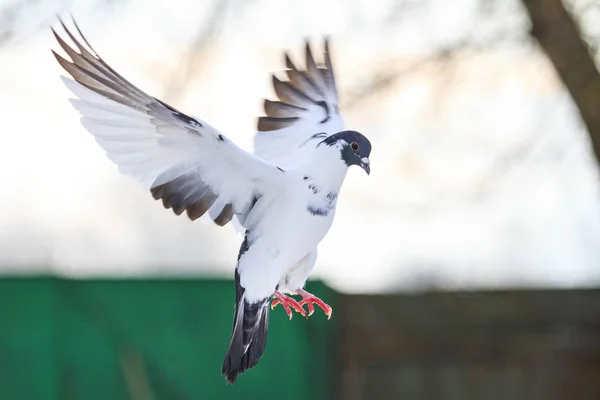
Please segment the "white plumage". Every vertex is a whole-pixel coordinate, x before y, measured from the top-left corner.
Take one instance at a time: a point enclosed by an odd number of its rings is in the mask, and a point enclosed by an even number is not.
[[[223,369],[228,380],[233,382],[238,374],[255,365],[264,351],[268,321],[268,306],[271,296],[276,296],[291,316],[290,305],[303,314],[302,304],[318,304],[330,315],[330,308],[319,299],[302,290],[316,262],[317,246],[332,225],[339,192],[349,165],[359,165],[369,173],[370,142],[354,130],[342,132],[343,121],[338,111],[338,102],[332,65],[326,40],[324,64],[318,67],[307,42],[305,70],[298,69],[286,54],[287,82],[272,77],[278,101],[265,100],[265,116],[259,119],[254,154],[244,151],[205,121],[187,115],[135,87],[102,60],[76,28],[87,47],[81,44],[63,24],[67,33],[79,51],[74,50],[55,33],[56,39],[73,62],[68,61],[55,53],[58,62],[75,79],[61,78],[77,98],[70,100],[82,116],[82,123],[122,173],[133,177],[178,215],[185,211],[192,221],[203,216],[222,226],[232,220],[243,229],[245,235],[236,266],[236,307],[233,335]],[[282,293],[301,293],[303,301],[300,305]]]
[[[185,124],[176,119],[165,120],[154,117],[106,98],[70,79],[62,77],[66,85],[78,98],[70,101],[81,114],[82,125],[92,134],[99,145],[106,151],[108,158],[119,167],[119,171],[136,179],[147,189],[164,184],[180,176],[188,174],[190,178],[186,185],[202,182],[209,186],[219,198],[219,204],[233,204],[233,209],[242,212],[249,204],[255,191],[276,187],[283,181],[282,172],[272,165],[238,147],[205,122],[194,119],[192,124]],[[223,140],[216,140],[219,135]]]

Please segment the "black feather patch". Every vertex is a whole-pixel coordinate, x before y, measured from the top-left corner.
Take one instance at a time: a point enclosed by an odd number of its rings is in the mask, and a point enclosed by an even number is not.
[[[184,126],[195,133],[200,134],[198,130],[203,124],[166,103],[147,94],[132,84],[111,67],[97,54],[81,32],[74,20],[72,20],[83,42],[88,46],[89,50],[78,40],[62,21],[60,21],[65,31],[80,52],[71,47],[53,30],[54,36],[73,62],[68,61],[53,51],[54,56],[60,65],[79,83],[89,89],[107,98],[157,118],[166,123],[173,123]]]
[[[283,102],[298,107],[304,108],[309,107],[317,102],[311,98],[307,95],[297,89],[288,82],[281,81],[273,75],[272,78],[272,82],[274,90],[278,98]]]
[[[214,222],[219,226],[223,226],[228,223],[232,219],[233,215],[233,209],[232,204],[227,204],[222,210],[216,218],[214,218]]]
[[[245,289],[241,286],[239,274],[236,267],[235,277],[236,291],[236,305],[230,345],[222,366],[222,372],[225,376],[227,381],[232,384],[236,381],[238,375],[255,366],[263,355],[266,347],[267,334],[268,328],[269,308],[270,296],[256,303],[249,303],[244,298]],[[248,232],[246,232],[244,240],[240,248],[238,256],[238,261],[250,247],[248,239]]]
[[[162,184],[154,186],[150,190],[153,197],[157,200],[161,199],[165,208],[172,208],[175,215],[180,215],[186,210],[188,216],[192,221],[197,219],[204,215],[217,200],[218,196],[194,173],[185,173],[177,177]],[[220,210],[218,215],[211,215],[214,221],[217,225],[222,226],[230,222],[234,214],[232,204],[227,204]],[[157,178],[156,182],[164,181],[162,174]],[[170,171],[166,171],[165,174],[169,175]]]
[[[285,103],[277,101],[264,100],[264,108],[265,112],[268,117],[280,118],[297,117],[301,115],[301,113],[307,111],[306,108],[294,106],[290,104]]]
[[[331,117],[330,111],[329,107],[325,101],[319,101],[317,104],[321,106],[324,110],[325,114],[325,116],[320,122],[320,124],[324,124],[324,123],[328,122]]]
[[[204,197],[197,202],[193,204],[189,207],[187,207],[187,214],[189,218],[193,221],[199,218],[207,212],[217,199],[217,195],[211,194]]]
[[[283,118],[267,117],[259,117],[257,127],[258,131],[264,132],[265,131],[270,131],[282,129],[290,126],[294,123],[300,118],[296,117],[287,117]]]
[[[327,216],[329,213],[329,209],[316,207],[310,205],[308,206],[307,207],[307,211],[311,213],[312,215],[317,216]]]
[[[239,250],[238,255],[237,261],[239,262],[240,258],[247,252],[250,246],[250,243],[248,238],[249,236],[249,231],[246,231],[245,234],[244,239]],[[239,276],[237,273],[237,268],[236,270],[236,283],[238,279],[239,281]]]

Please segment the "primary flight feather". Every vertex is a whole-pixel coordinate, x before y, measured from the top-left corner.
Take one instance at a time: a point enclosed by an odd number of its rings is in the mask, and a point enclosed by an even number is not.
[[[82,116],[82,123],[122,173],[134,177],[158,200],[179,215],[185,212],[190,219],[209,219],[222,226],[232,221],[245,232],[235,270],[236,298],[232,336],[222,369],[227,381],[234,383],[237,375],[256,365],[265,350],[268,325],[269,306],[282,305],[291,319],[292,309],[304,315],[313,313],[315,303],[330,317],[332,309],[320,299],[302,289],[316,262],[318,245],[328,231],[333,221],[339,192],[349,166],[358,165],[369,174],[371,145],[368,139],[356,131],[344,131],[329,48],[326,39],[323,64],[318,65],[307,42],[305,52],[305,69],[300,69],[285,55],[287,81],[273,76],[273,86],[278,99],[264,101],[265,116],[258,119],[254,154],[246,152],[205,121],[192,117],[145,93],[120,75],[95,52],[73,20],[79,39],[60,21],[74,47],[69,46],[53,29],[55,37],[70,61],[53,51],[58,62],[72,78],[61,77],[76,98],[70,100]],[[300,295],[303,300],[297,301],[288,295]]]

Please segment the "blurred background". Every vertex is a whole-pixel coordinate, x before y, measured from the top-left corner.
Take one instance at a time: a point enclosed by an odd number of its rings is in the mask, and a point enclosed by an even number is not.
[[[335,1],[245,0],[148,1],[136,0],[0,0],[0,260],[0,399],[332,399],[600,399],[600,179],[600,77],[597,67],[600,38],[600,1],[588,0],[339,0]],[[59,76],[63,73],[49,51],[58,48],[49,28],[72,12],[88,40],[109,64],[143,90],[210,123],[250,151],[257,117],[262,115],[262,98],[273,98],[269,73],[283,71],[283,49],[300,61],[303,40],[331,36],[334,63],[346,126],[365,133],[373,143],[371,176],[351,169],[339,202],[335,224],[319,248],[319,258],[310,288],[335,307],[330,322],[317,312],[308,320],[288,320],[281,308],[273,311],[267,353],[257,367],[241,376],[235,386],[226,386],[219,369],[229,342],[234,299],[233,270],[241,239],[232,228],[192,223],[167,211],[132,179],[121,176],[82,126]]]

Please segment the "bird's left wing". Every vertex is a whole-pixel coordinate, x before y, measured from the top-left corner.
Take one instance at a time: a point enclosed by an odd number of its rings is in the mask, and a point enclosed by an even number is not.
[[[70,100],[82,116],[82,124],[89,131],[122,173],[134,177],[150,190],[155,199],[161,199],[166,208],[171,208],[178,215],[186,211],[190,219],[195,220],[205,214],[222,226],[229,222],[234,215],[242,216],[250,211],[259,196],[269,190],[277,190],[283,179],[282,170],[258,157],[243,150],[205,122],[187,115],[140,90],[125,79],[99,57],[74,24],[86,47],[63,25],[65,30],[79,51],[71,47],[53,30],[56,39],[73,62],[68,61],[53,51],[58,62],[74,79],[63,78],[66,85],[79,98]]]
[[[289,54],[285,53],[285,60],[287,80],[280,80],[274,74],[271,81],[277,98],[276,102],[266,99],[264,103],[265,116],[259,118],[254,142],[255,146],[254,154],[268,161],[284,167],[293,167],[306,163],[317,144],[329,136],[343,130],[344,122],[339,110],[338,97],[328,38],[324,40],[323,62],[318,66],[308,41],[305,44],[305,65],[300,67],[293,63]]]

